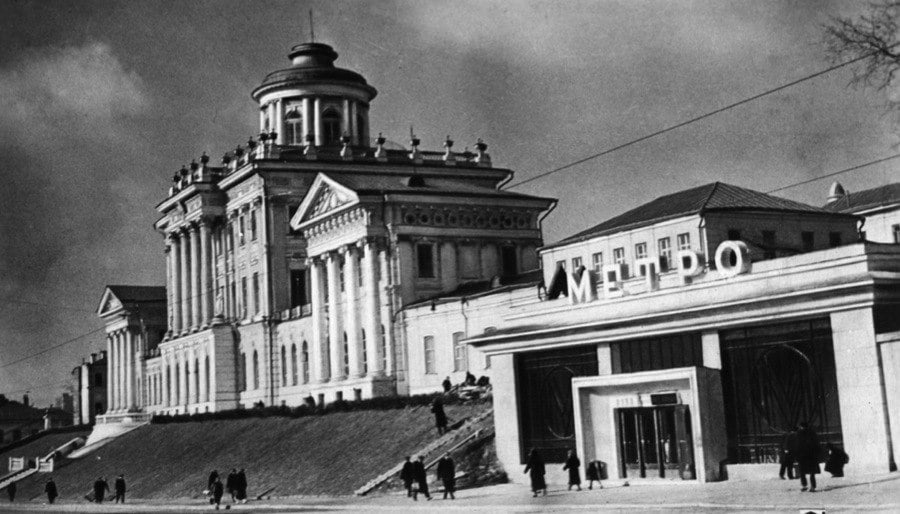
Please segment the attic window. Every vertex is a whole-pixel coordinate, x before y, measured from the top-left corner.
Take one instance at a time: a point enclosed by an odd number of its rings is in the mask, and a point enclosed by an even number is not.
[[[403,181],[404,185],[411,187],[425,187],[425,182],[422,176],[415,175],[415,176],[406,177]]]

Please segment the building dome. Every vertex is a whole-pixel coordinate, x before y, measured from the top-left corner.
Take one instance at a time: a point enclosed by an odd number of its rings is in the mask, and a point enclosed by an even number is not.
[[[828,203],[833,202],[842,198],[847,195],[843,186],[838,182],[836,181],[832,183],[829,189],[829,194],[827,198]]]
[[[260,105],[260,132],[275,134],[274,143],[280,145],[309,146],[336,146],[347,140],[353,146],[368,146],[369,136],[368,113],[369,103],[377,94],[377,90],[368,84],[363,76],[353,71],[337,67],[333,65],[339,54],[328,44],[310,42],[294,46],[289,54],[291,66],[268,74],[260,85],[252,92],[252,96]]]

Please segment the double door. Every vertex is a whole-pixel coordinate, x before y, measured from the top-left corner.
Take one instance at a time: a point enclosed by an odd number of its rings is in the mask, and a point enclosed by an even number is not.
[[[686,405],[663,406],[616,409],[621,476],[635,478],[694,479],[693,444],[689,411]]]

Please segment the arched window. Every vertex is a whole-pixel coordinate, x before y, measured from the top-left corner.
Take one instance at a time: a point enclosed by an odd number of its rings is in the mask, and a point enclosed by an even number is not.
[[[246,355],[245,353],[240,353],[240,360],[238,372],[238,389],[241,391],[247,391],[247,383],[248,365]]]
[[[258,352],[254,349],[253,356],[253,363],[252,361],[253,369],[253,389],[255,390],[259,389],[259,365]]]
[[[172,375],[171,370],[171,366],[167,365],[165,369],[165,375],[167,388],[164,392],[164,405],[171,405],[171,393],[170,395],[172,381],[171,377]]]
[[[362,111],[358,109],[356,117],[356,132],[359,138],[360,144],[365,145],[368,143],[367,139],[367,135],[366,118]]]
[[[180,401],[180,365],[176,362],[174,369],[174,389],[174,396],[171,403],[173,405],[177,405]]]
[[[296,344],[292,344],[291,351],[292,376],[292,383],[294,386],[298,385],[298,358]]]
[[[381,350],[382,368],[386,373],[388,370],[388,349],[386,335],[385,330],[385,326],[382,324],[380,328],[381,334]]]
[[[368,373],[368,359],[366,343],[366,334],[364,328],[361,331],[361,338],[360,342],[362,349],[363,353],[363,357],[362,368],[363,373]]]
[[[199,359],[195,359],[194,365],[193,388],[193,393],[192,397],[188,403],[196,403],[200,401],[199,388],[200,380],[199,382],[200,366]]]
[[[287,144],[295,145],[299,145],[303,144],[302,135],[302,115],[297,106],[293,106],[284,114],[285,128],[285,140]]]
[[[203,401],[209,401],[212,395],[211,389],[210,366],[210,362],[208,354],[205,358],[205,384],[206,396]]]
[[[282,387],[286,387],[288,384],[287,379],[287,375],[288,367],[287,369],[286,351],[286,347],[282,345],[281,350],[281,383]]]
[[[348,337],[345,331],[343,334],[343,364],[344,364],[343,368],[343,372],[345,376],[349,375],[349,354]]]
[[[341,115],[335,108],[327,108],[322,115],[323,139],[324,145],[336,145],[340,143],[341,131]]]
[[[309,358],[308,343],[304,340],[302,343],[302,375],[303,383],[309,383]]]

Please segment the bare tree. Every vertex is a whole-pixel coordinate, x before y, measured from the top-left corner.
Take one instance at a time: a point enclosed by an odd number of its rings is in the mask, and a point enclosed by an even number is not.
[[[889,88],[896,85],[895,78],[900,68],[900,34],[898,34],[898,21],[900,21],[900,0],[882,0],[881,2],[871,3],[865,13],[855,19],[836,17],[825,27],[824,41],[829,58],[836,64],[856,59],[861,59],[853,68],[853,74],[850,84],[855,87],[866,87],[888,92],[888,102],[891,110],[900,110],[900,95],[894,96]]]

